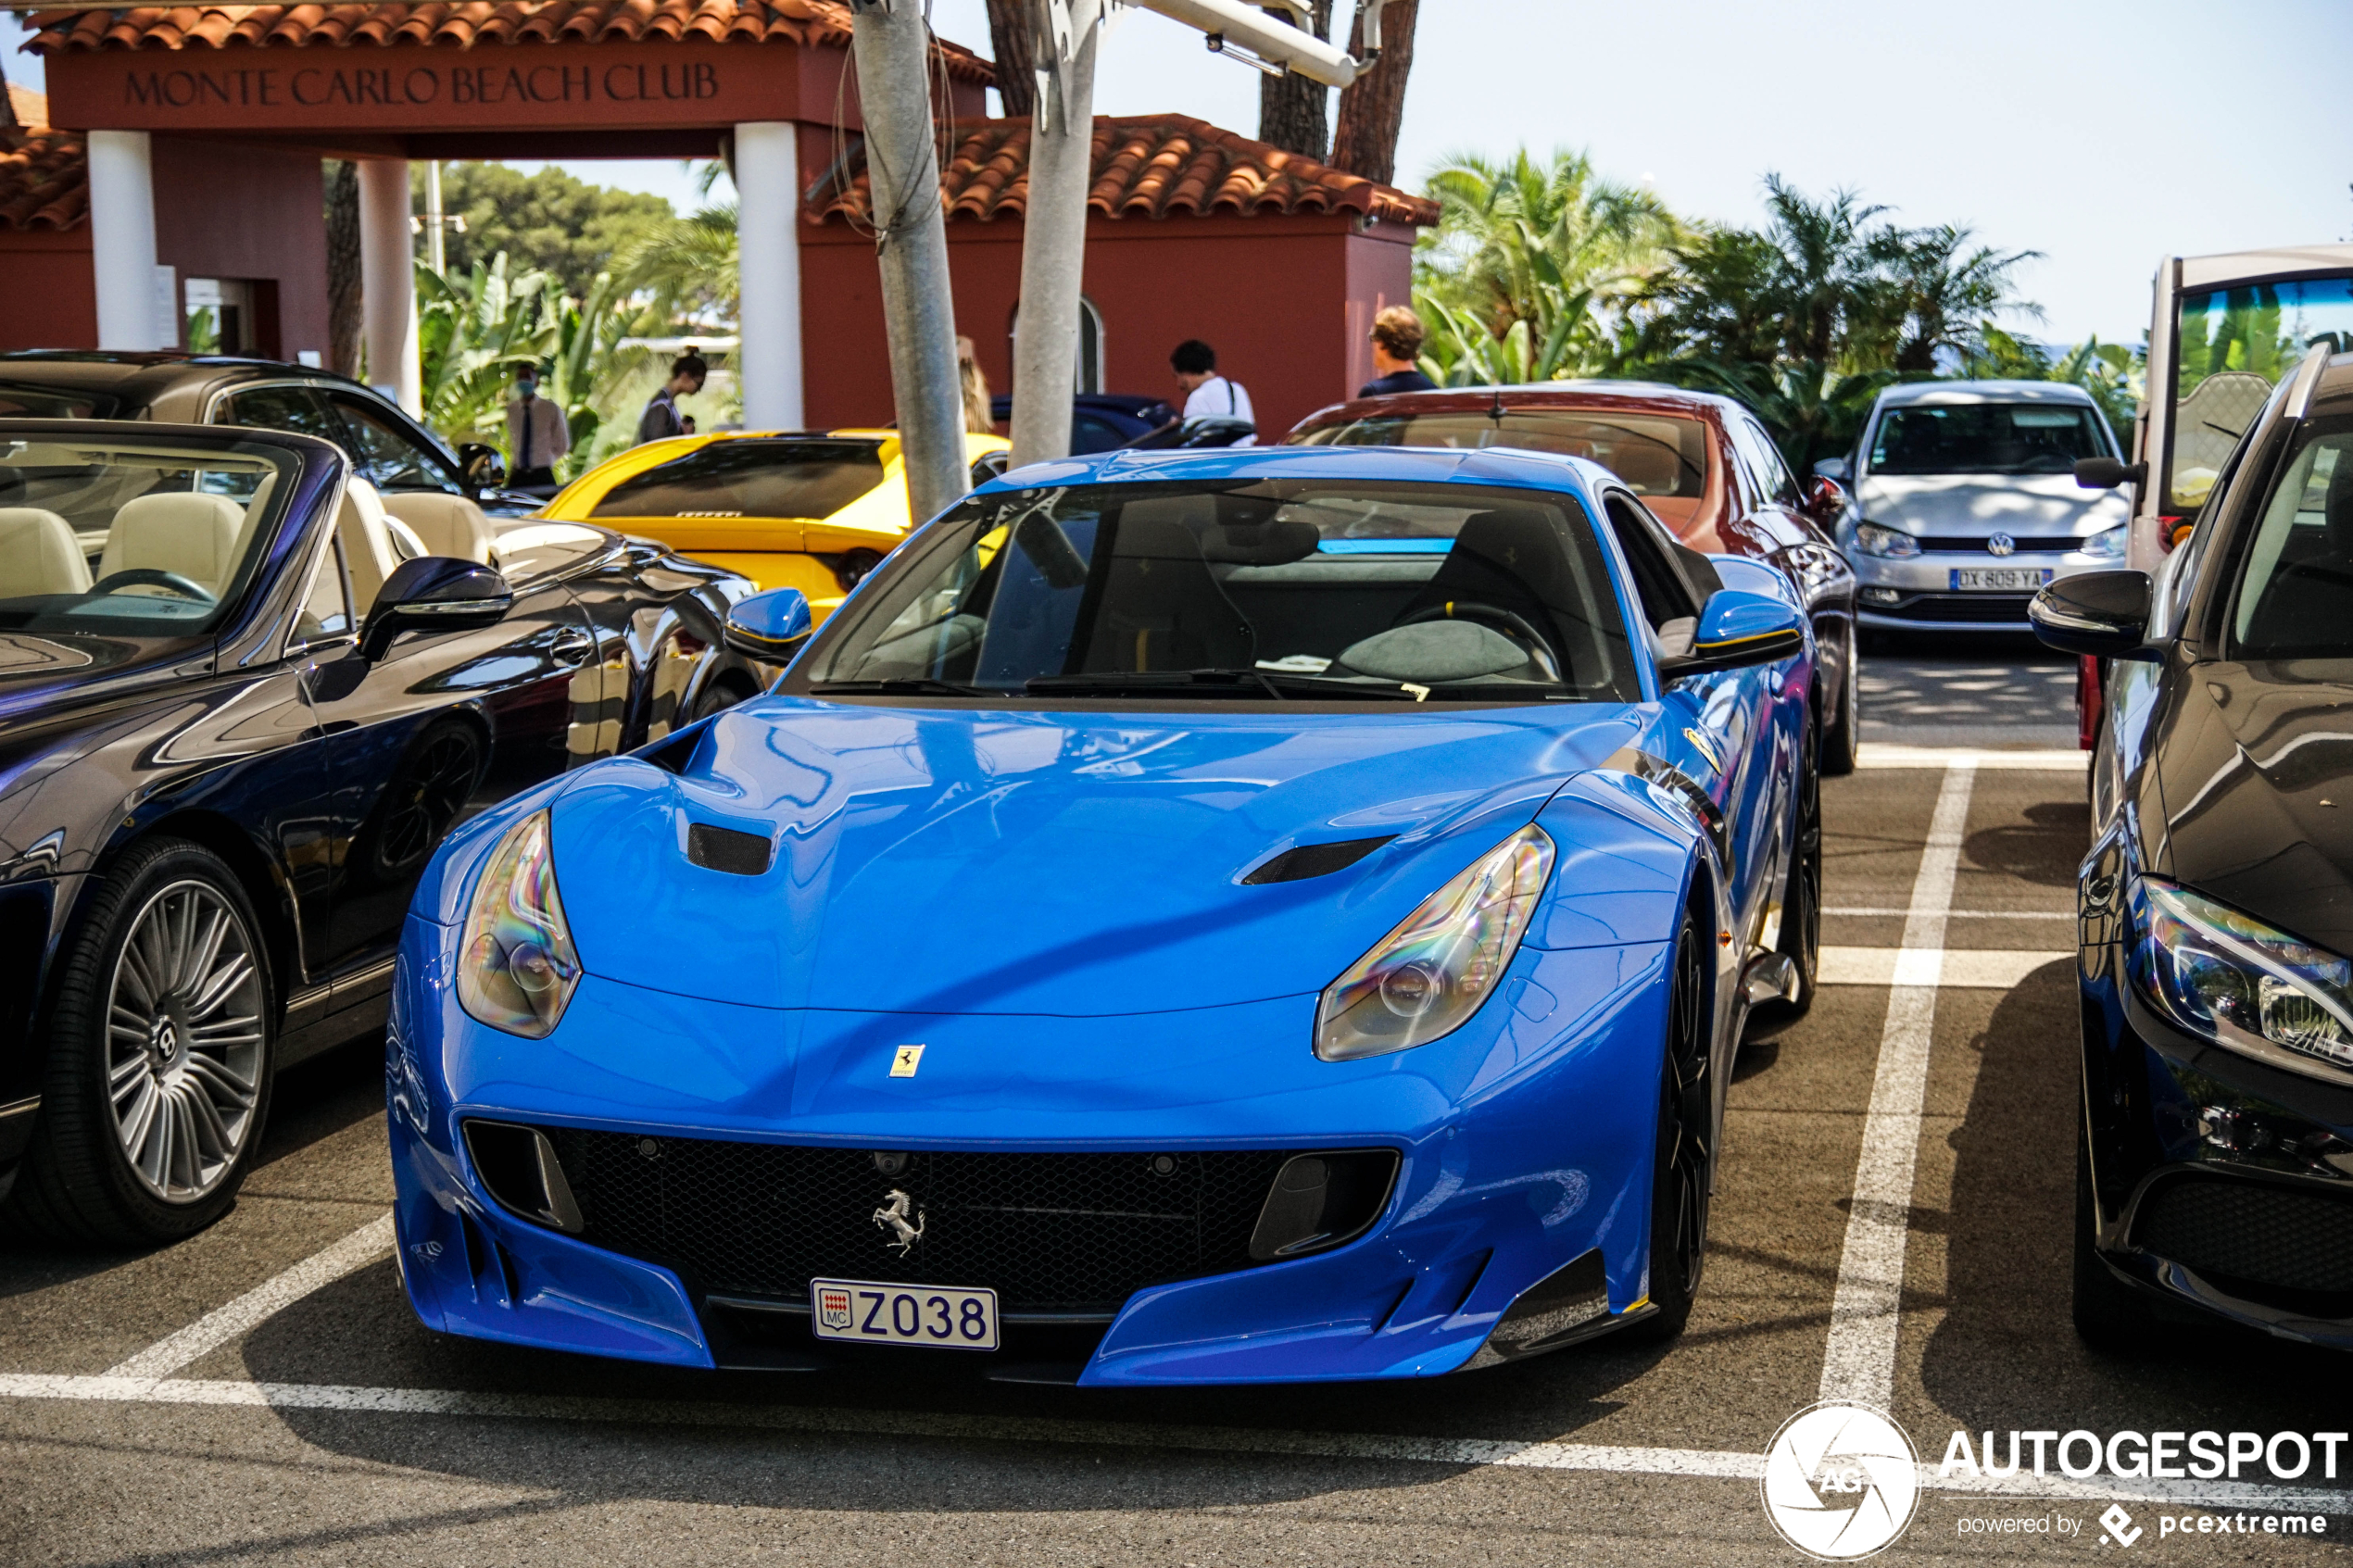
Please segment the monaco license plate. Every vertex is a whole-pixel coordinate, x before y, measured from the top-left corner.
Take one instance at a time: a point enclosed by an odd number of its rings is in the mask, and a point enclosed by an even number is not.
[[[992,1289],[908,1285],[882,1282],[816,1279],[811,1285],[813,1333],[822,1339],[993,1351],[999,1348],[997,1296]]]
[[[1950,587],[1952,591],[2024,592],[2036,590],[2050,583],[2053,574],[2051,569],[2031,568],[1967,568],[1950,570]]]

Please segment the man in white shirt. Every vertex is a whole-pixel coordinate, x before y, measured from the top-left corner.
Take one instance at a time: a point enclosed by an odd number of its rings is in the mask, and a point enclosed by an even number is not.
[[[557,487],[552,467],[569,452],[570,435],[563,411],[555,403],[537,395],[538,370],[535,365],[525,364],[517,369],[514,385],[516,396],[509,405],[507,420],[510,460],[509,485],[551,495]]]
[[[1231,419],[1255,424],[1254,413],[1246,388],[1217,374],[1215,350],[1201,340],[1186,340],[1172,352],[1171,362],[1177,383],[1187,395],[1181,416],[1188,421],[1199,419]],[[1254,445],[1253,435],[1236,445]]]

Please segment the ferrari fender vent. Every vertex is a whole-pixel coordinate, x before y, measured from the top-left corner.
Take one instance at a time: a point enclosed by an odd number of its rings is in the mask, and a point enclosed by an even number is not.
[[[698,866],[736,875],[757,876],[764,874],[770,866],[772,849],[769,839],[762,835],[705,823],[692,823],[688,832],[688,859]]]
[[[1245,1269],[1277,1173],[1301,1149],[1047,1154],[916,1150],[890,1156],[891,1172],[870,1150],[640,1135],[547,1127],[582,1217],[586,1243],[676,1270],[695,1294],[806,1303],[812,1278],[826,1277],[992,1286],[1006,1312],[1110,1315],[1140,1287]],[[1327,1202],[1319,1197],[1309,1221],[1320,1229]]]
[[[2298,1311],[2320,1309],[2328,1317],[2353,1315],[2353,1202],[2318,1192],[2249,1180],[2183,1177],[2158,1185],[2142,1199],[2130,1232],[2131,1246],[2196,1271],[2229,1294]]]
[[[1391,840],[1395,835],[1372,837],[1300,846],[1277,855],[1256,866],[1240,880],[1247,886],[1317,878],[1345,869]]]

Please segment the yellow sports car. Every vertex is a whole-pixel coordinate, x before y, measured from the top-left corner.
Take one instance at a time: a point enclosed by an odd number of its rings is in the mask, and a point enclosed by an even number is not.
[[[565,488],[544,509],[548,518],[594,522],[660,541],[685,555],[749,576],[761,588],[800,588],[820,622],[910,530],[911,521],[898,433],[887,430],[845,430],[827,433],[712,432],[648,443],[607,459]],[[994,435],[966,434],[966,454],[976,483],[1002,470],[1011,444]]]

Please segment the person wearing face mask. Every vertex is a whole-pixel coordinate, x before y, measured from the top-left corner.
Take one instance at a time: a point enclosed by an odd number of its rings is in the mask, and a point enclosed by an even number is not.
[[[514,398],[508,407],[508,423],[510,488],[551,495],[557,488],[553,467],[570,449],[570,434],[564,413],[554,402],[539,396],[537,367],[527,364],[517,369]]]

